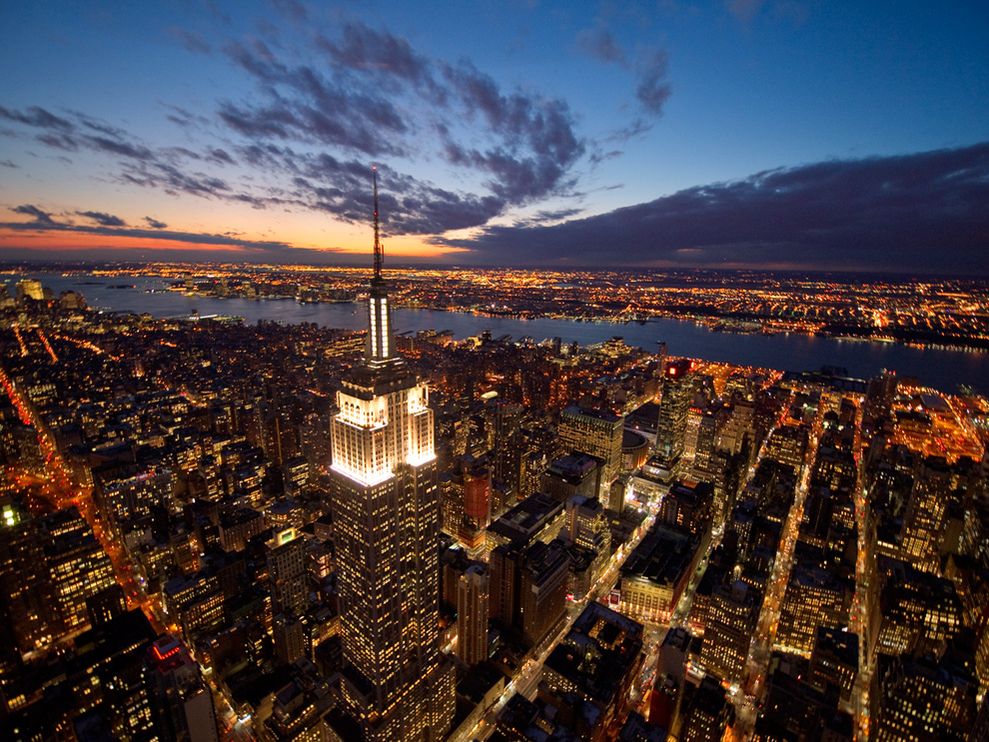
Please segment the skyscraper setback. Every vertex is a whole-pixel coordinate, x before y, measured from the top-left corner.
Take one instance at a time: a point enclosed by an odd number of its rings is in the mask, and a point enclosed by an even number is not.
[[[379,240],[377,181],[374,173],[374,268],[369,297],[369,334],[365,362],[342,377],[337,394],[338,412],[331,423],[334,537],[339,569],[339,591],[344,663],[341,693],[345,706],[367,740],[438,740],[447,732],[454,710],[453,669],[442,662],[438,647],[438,561],[439,497],[436,483],[433,412],[428,408],[428,389],[393,351],[387,286],[382,275],[382,248]]]

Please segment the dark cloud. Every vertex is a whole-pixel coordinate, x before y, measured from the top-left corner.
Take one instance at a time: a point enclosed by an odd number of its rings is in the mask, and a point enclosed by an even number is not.
[[[65,151],[78,151],[79,145],[75,138],[67,134],[56,132],[52,132],[37,135],[35,140],[47,146]]]
[[[455,67],[444,66],[444,75],[454,94],[461,100],[467,116],[481,119],[491,131],[500,133],[500,140],[493,147],[483,150],[473,148],[467,149],[448,139],[444,151],[447,160],[456,165],[469,165],[487,172],[494,176],[488,185],[494,194],[511,205],[524,203],[549,194],[564,184],[565,176],[585,150],[585,143],[576,136],[572,113],[564,100],[532,97],[518,92],[503,94],[492,78],[465,62]]]
[[[277,254],[296,249],[282,242],[244,239],[237,235],[231,234],[199,233],[165,230],[163,225],[154,229],[119,227],[112,224],[100,224],[96,226],[83,225],[57,221],[51,214],[33,205],[22,205],[12,208],[13,212],[32,217],[31,221],[23,222],[0,222],[0,228],[15,231],[49,233],[71,233],[134,238],[233,248],[272,254]],[[97,216],[117,219],[103,212],[81,212],[75,212],[98,221]],[[150,223],[155,220],[145,219]]]
[[[645,110],[655,116],[660,115],[666,102],[672,93],[672,88],[667,78],[667,70],[668,64],[667,55],[662,51],[653,51],[642,60],[639,65],[639,77],[636,89],[636,97]]]
[[[335,64],[364,72],[379,73],[418,83],[424,82],[431,79],[431,65],[427,59],[417,54],[406,40],[385,32],[375,30],[361,24],[345,24],[339,40],[332,40],[324,36],[318,37],[317,44]]]
[[[766,171],[738,181],[691,188],[654,201],[548,227],[490,227],[477,238],[439,242],[473,250],[477,262],[507,264],[755,266],[989,273],[989,144],[983,143],[969,147],[890,157],[828,161],[805,166]],[[621,245],[621,254],[614,253],[613,245]]]
[[[124,168],[118,178],[124,182],[145,187],[158,188],[170,194],[183,193],[204,197],[225,197],[233,191],[228,183],[220,178],[202,173],[185,171],[170,163],[149,159],[124,164]]]
[[[23,111],[16,111],[0,106],[0,118],[17,123],[37,128],[56,130],[65,132],[71,131],[73,127],[71,123],[65,119],[55,115],[38,106],[31,106]]]
[[[191,128],[208,124],[209,120],[203,116],[195,114],[180,106],[164,103],[163,106],[170,111],[165,117],[173,123],[184,128]]]
[[[11,160],[2,160],[0,163],[0,167],[4,167],[13,169],[17,169],[20,167]]]
[[[166,229],[168,225],[167,224],[152,217],[146,216],[143,220],[152,228],[158,230]]]
[[[578,134],[574,116],[565,100],[504,86],[466,60],[450,63],[424,56],[402,37],[356,22],[340,26],[333,35],[307,34],[308,46],[290,49],[257,37],[244,37],[223,47],[223,54],[254,80],[257,89],[242,100],[220,100],[215,119],[206,119],[183,108],[166,105],[168,119],[209,144],[192,146],[152,147],[126,131],[76,111],[56,115],[37,106],[17,111],[0,108],[0,118],[31,128],[38,142],[62,151],[92,151],[112,158],[116,167],[110,177],[121,183],[268,208],[272,207],[322,211],[346,221],[363,222],[369,217],[368,164],[385,159],[442,160],[460,181],[482,184],[466,191],[445,189],[392,168],[382,167],[382,212],[390,212],[387,226],[391,233],[424,234],[481,226],[515,206],[527,206],[547,197],[572,198],[579,162],[588,155],[592,165],[618,153],[612,144],[589,142]],[[662,68],[652,62],[641,67],[643,104],[654,114],[662,106]],[[603,58],[626,60],[612,37],[606,31],[586,40]],[[203,50],[196,35],[178,29],[170,33],[190,48]],[[284,15],[304,21],[304,9],[285,2],[275,3]],[[220,178],[215,167],[239,164],[255,170],[255,176],[224,170]]]
[[[571,186],[571,170],[585,151],[585,143],[576,135],[573,117],[565,101],[502,89],[492,78],[465,61],[454,64],[439,63],[417,53],[405,39],[354,22],[343,27],[338,38],[317,37],[317,46],[333,65],[328,68],[289,63],[264,42],[253,38],[227,46],[228,56],[257,80],[263,103],[224,102],[219,109],[219,119],[245,141],[238,149],[243,160],[255,167],[274,168],[291,176],[294,188],[284,198],[354,221],[367,219],[367,162],[356,157],[378,158],[406,154],[429,155],[421,150],[424,127],[440,135],[438,155],[457,168],[486,175],[487,194],[455,193],[392,170],[383,185],[404,193],[395,203],[389,226],[394,232],[425,233],[480,225],[514,205],[528,203]],[[342,148],[347,157],[300,151],[298,145]],[[424,111],[419,120],[406,121],[398,109]],[[452,120],[465,122],[455,132],[445,123]],[[381,91],[396,91],[387,97]]]
[[[82,138],[94,149],[110,154],[138,160],[150,160],[154,158],[152,151],[146,146],[106,136],[86,136]]]
[[[635,96],[643,110],[651,117],[659,117],[673,90],[667,77],[668,59],[666,51],[655,48],[641,50],[634,64],[609,30],[601,26],[580,31],[577,36],[577,46],[580,51],[597,60],[607,64],[614,64],[627,68],[634,67],[636,80]],[[605,139],[624,141],[651,128],[652,124],[638,117]]]
[[[602,62],[622,65],[626,64],[626,55],[613,36],[608,30],[600,28],[582,30],[577,36],[577,45],[578,49],[589,56]]]
[[[178,28],[170,28],[168,31],[169,35],[179,42],[186,50],[194,53],[209,54],[212,50],[210,44],[199,34],[189,30]]]
[[[189,168],[187,161],[204,161],[224,165],[235,164],[234,159],[224,148],[208,146],[202,154],[185,147],[152,148],[145,145],[122,129],[77,112],[70,112],[73,120],[61,119],[54,123],[52,115],[33,107],[21,112],[3,109],[6,117],[19,123],[45,129],[36,139],[47,146],[67,151],[89,150],[118,158],[120,170],[113,175],[114,179],[126,184],[159,189],[171,195],[182,193],[207,198],[217,198],[250,203],[261,208],[269,203],[283,203],[280,199],[254,195],[235,188],[222,178]]]
[[[22,111],[14,111],[0,107],[0,117],[43,131],[35,136],[37,141],[50,147],[67,151],[90,150],[133,160],[152,161],[161,155],[140,142],[121,129],[78,112],[70,111],[71,119],[59,117],[39,107],[30,107]]]
[[[227,151],[218,147],[209,148],[206,159],[217,164],[234,165],[235,161]]]
[[[114,215],[103,212],[93,211],[77,211],[76,214],[92,220],[101,226],[108,227],[121,227],[126,226],[124,220]]]
[[[221,120],[247,138],[293,140],[312,144],[329,145],[373,156],[402,154],[404,150],[393,143],[407,130],[406,123],[392,102],[371,88],[364,90],[352,88],[336,80],[325,77],[316,67],[304,64],[292,66],[283,63],[264,42],[256,39],[249,42],[235,42],[226,47],[229,57],[263,84],[263,91],[269,102],[260,105],[228,102],[222,104],[219,113]]]
[[[48,227],[56,224],[51,213],[45,211],[34,205],[28,204],[17,206],[12,208],[13,212],[33,217],[33,222],[27,223],[35,226]]]
[[[292,187],[279,195],[280,203],[326,212],[346,221],[365,223],[369,220],[372,209],[370,189],[370,172],[366,162],[355,159],[340,159],[326,153],[316,155],[297,152],[287,147],[271,145],[248,145],[240,150],[241,157],[252,165],[281,173],[291,179]],[[495,197],[457,193],[439,188],[399,172],[387,165],[378,165],[379,179],[382,185],[381,206],[384,228],[391,234],[405,233],[424,234],[481,225],[500,212],[505,204]]]
[[[582,208],[559,208],[561,209],[543,210],[538,211],[534,215],[517,220],[514,225],[516,227],[533,227],[558,222],[575,217],[584,211]]]

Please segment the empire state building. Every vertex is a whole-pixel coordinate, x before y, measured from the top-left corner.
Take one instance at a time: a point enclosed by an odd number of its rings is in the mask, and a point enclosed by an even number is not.
[[[433,413],[428,404],[428,388],[394,351],[387,286],[382,274],[382,249],[379,238],[377,176],[374,171],[374,272],[370,283],[368,339],[364,363],[351,369],[341,380],[336,396],[338,412],[332,421],[332,508],[344,665],[340,689],[344,707],[365,740],[440,740],[448,732],[454,711],[454,681],[452,667],[440,656],[438,629],[438,533],[440,516],[435,466]]]

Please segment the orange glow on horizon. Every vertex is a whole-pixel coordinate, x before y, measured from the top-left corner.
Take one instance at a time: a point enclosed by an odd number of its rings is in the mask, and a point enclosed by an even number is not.
[[[368,239],[355,239],[359,235],[354,235],[341,244],[331,247],[316,247],[320,239],[295,240],[239,235],[247,242],[284,242],[286,247],[258,245],[215,244],[211,242],[180,241],[157,237],[139,237],[111,234],[94,234],[64,230],[35,231],[0,229],[0,249],[15,249],[83,252],[89,250],[107,250],[134,251],[145,250],[168,251],[196,251],[220,255],[229,254],[244,258],[253,254],[270,257],[273,252],[284,250],[286,259],[299,260],[319,256],[370,254],[371,247]],[[388,240],[385,246],[386,256],[432,258],[463,251],[463,249],[434,245],[421,236],[396,236]]]

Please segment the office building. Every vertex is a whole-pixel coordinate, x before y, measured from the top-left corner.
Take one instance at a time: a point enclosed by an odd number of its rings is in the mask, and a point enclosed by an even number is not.
[[[659,405],[655,451],[661,463],[671,475],[683,455],[686,430],[686,420],[692,394],[692,385],[690,375],[690,362],[684,358],[667,364],[663,374],[662,397]]]
[[[473,564],[459,576],[457,594],[457,655],[466,665],[473,666],[487,659],[488,655],[488,631],[490,580],[487,568],[482,564]]]
[[[438,644],[438,537],[440,517],[433,437],[433,413],[428,404],[428,389],[395,352],[387,286],[382,275],[382,251],[378,237],[377,190],[375,180],[374,242],[374,270],[368,303],[369,329],[365,360],[342,377],[336,397],[338,411],[331,424],[333,460],[330,471],[344,666],[341,685],[343,704],[366,740],[439,740],[448,731],[452,718],[454,702],[453,670],[441,661]]]
[[[571,405],[565,409],[561,415],[559,430],[560,445],[565,453],[583,453],[600,459],[602,469],[597,496],[606,504],[609,498],[611,485],[621,472],[624,418],[607,411],[589,409]]]
[[[164,738],[197,742],[215,742],[219,739],[215,712],[211,693],[201,677],[198,665],[193,661],[185,647],[174,638],[165,636],[152,643],[147,654],[149,690],[154,727]]]

